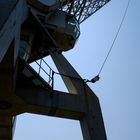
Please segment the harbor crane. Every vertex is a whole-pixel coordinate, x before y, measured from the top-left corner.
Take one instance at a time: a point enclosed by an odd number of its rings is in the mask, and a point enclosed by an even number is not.
[[[98,97],[95,94],[68,61],[63,55],[62,52],[72,49],[80,35],[80,24],[85,21],[88,17],[92,15],[110,1],[108,0],[37,0],[0,0],[0,140],[13,140],[16,121],[16,116],[25,112],[71,119],[78,120],[80,121],[83,137],[84,140],[107,140],[100,106]],[[68,90],[68,93],[55,90],[53,86],[54,78],[53,76],[55,73],[45,61],[50,70],[49,74],[46,72],[50,80],[48,81],[42,78],[37,71],[36,71],[31,67],[30,63],[40,60],[44,61],[43,57],[51,56],[59,72],[58,73],[62,78]],[[39,68],[44,71],[39,62]]]

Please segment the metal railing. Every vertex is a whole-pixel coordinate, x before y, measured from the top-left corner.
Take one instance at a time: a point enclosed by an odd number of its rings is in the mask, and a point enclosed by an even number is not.
[[[57,72],[55,72],[45,60],[40,56],[41,59],[40,60],[34,61],[34,65],[35,64],[39,67],[37,68],[38,67],[34,68],[36,67],[31,65],[33,64],[29,64],[45,81],[52,87],[53,90],[54,88],[54,81],[55,83],[54,75],[58,75],[59,76],[73,79],[78,80],[85,82],[88,80],[72,76]],[[25,52],[26,54],[27,52],[26,56],[28,53],[29,57],[31,57],[32,59],[33,56],[23,48],[21,46],[21,50],[22,48]],[[43,72],[47,77],[47,78],[41,73]],[[48,72],[47,70],[48,68]]]
[[[49,66],[43,58],[39,59],[41,60],[35,60],[34,63],[38,66],[37,70],[38,68],[38,72],[36,69],[36,72],[50,85],[53,89],[53,77],[54,73],[53,69]],[[30,54],[32,53],[27,52],[23,47],[19,48],[22,49],[19,51],[24,51],[24,53],[27,53],[25,54],[32,58],[34,57]],[[42,63],[44,63],[46,68],[48,69],[48,71],[46,70],[42,67]],[[46,76],[42,76],[41,73],[42,71]],[[32,67],[33,67],[30,63],[29,65]],[[21,55],[20,58],[22,58]],[[47,78],[45,77],[47,76]]]
[[[36,60],[35,63],[39,66],[38,70],[38,74],[46,81],[48,82],[47,83],[53,88],[54,81],[53,83],[54,79],[54,74],[55,72],[54,71],[49,65],[42,57],[40,60],[37,60],[41,62],[39,64]],[[46,80],[46,78],[43,78],[42,74],[40,73],[43,72],[47,75],[48,79]],[[48,70],[49,71],[45,70],[46,69],[42,67],[44,66],[42,66],[44,62],[45,66],[45,68],[46,66]]]

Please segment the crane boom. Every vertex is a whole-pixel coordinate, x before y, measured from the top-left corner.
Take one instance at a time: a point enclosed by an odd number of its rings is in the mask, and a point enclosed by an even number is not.
[[[72,0],[70,1],[68,0],[68,3],[67,4],[63,6],[63,11],[65,11],[70,14],[74,15],[78,21],[78,23],[82,23],[84,21],[93,14],[101,8],[107,3],[111,0]]]
[[[69,14],[75,16],[78,21],[79,24],[86,20],[89,17],[101,8],[111,0],[54,0],[52,3],[51,1],[52,5],[50,5],[50,2],[46,0],[47,1],[41,0],[26,0],[32,5],[33,5],[42,11],[47,13],[47,12],[51,11],[58,10],[58,9],[64,11]],[[42,5],[42,1],[44,1],[43,3]]]

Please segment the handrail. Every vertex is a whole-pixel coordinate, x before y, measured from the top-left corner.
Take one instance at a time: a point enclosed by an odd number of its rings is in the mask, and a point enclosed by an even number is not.
[[[35,60],[34,62],[39,66],[39,70],[38,73],[40,76],[41,69],[49,78],[47,82],[48,82],[48,83],[52,88],[53,90],[54,84],[54,74],[55,74],[69,78],[75,79],[76,80],[80,80],[84,82],[86,82],[86,79],[84,79],[72,76],[60,73],[54,71],[47,63],[42,57],[40,60],[41,62],[39,63]],[[49,73],[47,73],[47,72],[42,66],[42,62],[45,62],[44,63],[49,69]],[[33,57],[31,53],[27,52],[22,46],[21,49],[22,49],[31,57]]]
[[[34,61],[39,67],[39,71],[37,72],[40,76],[41,69],[49,78],[49,80],[47,81],[50,86],[54,86],[51,84],[50,84],[53,79],[52,75],[54,74],[51,74],[55,72],[52,70],[52,69],[46,62],[43,58],[40,59],[41,61],[40,65],[36,60]],[[43,61],[44,63],[49,69],[49,73],[47,73],[47,71],[43,68],[41,64],[42,64]],[[28,54],[26,55],[30,55],[28,56],[33,57],[31,53],[27,52],[22,46],[21,49],[26,53]],[[52,81],[52,83],[53,83],[53,82]]]

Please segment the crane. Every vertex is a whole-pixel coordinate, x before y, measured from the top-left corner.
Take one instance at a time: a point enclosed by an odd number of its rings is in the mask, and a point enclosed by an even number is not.
[[[98,98],[92,90],[88,86],[77,72],[71,65],[61,52],[72,49],[80,35],[80,24],[110,1],[108,0],[48,0],[44,1],[40,0],[1,0],[0,3],[0,84],[0,140],[12,140],[14,135],[14,130],[16,122],[16,116],[26,112],[59,117],[79,120],[81,125],[84,140],[107,140],[102,115]],[[50,70],[49,74],[46,72],[49,78],[49,82],[43,79],[30,65],[30,63],[49,55],[51,56],[64,82],[68,89],[69,94],[55,90],[53,87],[53,76],[55,73],[45,61]],[[45,70],[38,64],[43,71]]]

